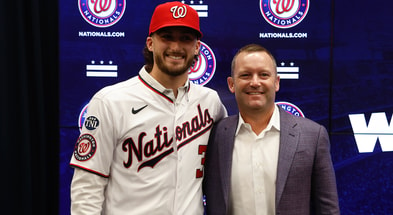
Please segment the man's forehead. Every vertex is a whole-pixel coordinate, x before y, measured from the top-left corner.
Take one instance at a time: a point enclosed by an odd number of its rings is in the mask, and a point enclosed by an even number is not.
[[[235,60],[235,68],[239,68],[256,67],[265,68],[263,69],[269,70],[272,68],[274,71],[274,65],[273,61],[269,55],[265,52],[241,52],[243,53],[239,53],[239,54]]]

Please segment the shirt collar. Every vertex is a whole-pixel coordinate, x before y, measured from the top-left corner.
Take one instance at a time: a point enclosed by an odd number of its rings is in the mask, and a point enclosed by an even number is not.
[[[273,113],[271,118],[267,126],[264,130],[265,131],[273,130],[271,129],[274,128],[278,131],[280,131],[280,117],[279,110],[277,105],[275,105]],[[237,136],[242,126],[248,127],[250,130],[251,128],[250,124],[246,123],[242,117],[240,113],[239,114],[239,120],[236,131],[235,136]]]

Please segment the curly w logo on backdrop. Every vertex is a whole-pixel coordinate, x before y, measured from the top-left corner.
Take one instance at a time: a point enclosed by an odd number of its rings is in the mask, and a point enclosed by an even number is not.
[[[295,26],[303,20],[307,14],[309,7],[309,0],[260,0],[260,9],[263,16],[266,21],[273,26],[279,28],[290,28]]]
[[[83,18],[90,24],[94,26],[103,28],[111,26],[117,23],[122,17],[124,13],[126,5],[126,0],[79,0],[78,2],[79,10]]]

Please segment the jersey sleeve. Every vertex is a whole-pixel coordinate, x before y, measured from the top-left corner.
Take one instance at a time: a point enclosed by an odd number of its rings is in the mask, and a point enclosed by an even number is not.
[[[80,169],[75,169],[71,185],[71,215],[80,215],[87,214],[96,215],[100,215],[102,210],[104,199],[104,194],[105,188],[108,182],[108,179],[88,172]]]
[[[113,117],[110,106],[106,101],[97,96],[93,97],[88,105],[87,112],[80,136],[76,142],[70,164],[70,166],[80,168],[86,170],[104,177],[109,177],[112,158],[115,145],[116,145],[114,136]]]
[[[205,105],[210,108],[212,111],[212,116],[214,120],[214,122],[217,122],[223,118],[228,116],[227,110],[223,103],[222,102],[217,91],[211,88],[199,85],[193,84],[192,83],[193,88],[195,88],[196,95],[195,95],[197,98],[203,98],[202,101],[208,101],[208,104]]]
[[[223,103],[222,102],[217,92],[215,92],[215,96],[217,113],[216,115],[215,122],[217,122],[223,118],[228,116],[227,110]]]

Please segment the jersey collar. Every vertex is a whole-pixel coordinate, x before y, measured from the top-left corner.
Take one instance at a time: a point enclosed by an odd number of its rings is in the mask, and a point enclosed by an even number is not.
[[[168,89],[166,88],[162,85],[147,72],[144,67],[142,67],[139,72],[139,79],[149,88],[155,92],[159,94],[165,98],[169,101],[173,103],[176,99],[174,96],[173,90],[172,89]],[[180,87],[178,91],[184,91],[187,96],[188,92],[189,92],[190,86],[189,80],[187,80],[184,86]]]

